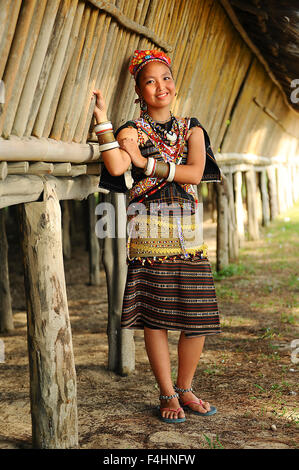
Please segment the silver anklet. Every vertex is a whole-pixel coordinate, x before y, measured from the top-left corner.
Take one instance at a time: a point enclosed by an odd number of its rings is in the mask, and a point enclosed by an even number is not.
[[[159,400],[170,400],[174,398],[178,398],[179,396],[177,392],[176,394],[168,396],[166,396],[160,395]]]
[[[193,388],[191,387],[187,389],[178,388],[175,384],[174,387],[174,388],[176,392],[183,394],[189,392],[193,392]]]

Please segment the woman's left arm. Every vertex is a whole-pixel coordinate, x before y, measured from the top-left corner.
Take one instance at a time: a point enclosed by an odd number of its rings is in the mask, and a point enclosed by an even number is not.
[[[199,127],[192,127],[188,133],[187,139],[188,145],[188,152],[187,163],[184,165],[176,165],[176,168],[174,180],[175,181],[182,184],[199,184],[202,178],[204,171],[206,159],[206,150],[205,145],[204,134],[203,130]]]

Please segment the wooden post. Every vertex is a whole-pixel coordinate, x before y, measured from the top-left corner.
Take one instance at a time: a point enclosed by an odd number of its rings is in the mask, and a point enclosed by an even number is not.
[[[8,247],[6,234],[5,221],[5,209],[0,209],[0,332],[6,333],[11,331],[14,329],[13,320],[11,300],[10,289],[9,277],[8,262]]]
[[[237,260],[238,256],[239,246],[238,233],[236,225],[236,219],[234,197],[233,179],[233,175],[230,171],[227,175],[227,180],[228,186],[227,184],[228,206],[228,240],[229,258],[229,262],[233,262]]]
[[[256,194],[257,196],[256,185],[256,174],[254,170],[250,170],[245,172],[246,186],[247,207],[248,215],[248,236],[249,240],[255,240],[259,239],[259,229],[258,222],[257,205],[257,201]]]
[[[48,182],[44,186],[44,201],[27,203],[20,205],[20,222],[23,250],[28,323],[28,340],[30,379],[30,390],[32,425],[32,435],[33,447],[47,449],[60,448],[77,448],[78,443],[76,392],[76,379],[70,323],[67,300],[63,261],[61,229],[61,214],[59,202],[52,185]]]
[[[89,236],[89,262],[90,284],[93,285],[100,285],[100,250],[99,241],[96,235],[95,228],[96,223],[95,210],[95,196],[96,195],[92,194],[88,196],[88,211],[89,215],[88,220],[89,224],[89,228],[88,232]]]
[[[245,238],[244,225],[244,213],[242,193],[242,172],[237,170],[234,174],[234,178],[235,200],[235,205],[236,223],[236,227],[238,235],[239,245],[241,247],[243,243]]]
[[[286,192],[286,188],[285,187],[287,183],[286,179],[285,168],[281,163],[277,168],[277,185],[278,203],[278,207],[279,213],[282,213],[287,210]]]
[[[278,208],[277,184],[276,177],[276,170],[275,166],[269,166],[266,171],[267,171],[268,181],[269,202],[270,204],[270,216],[271,220],[274,220],[278,214],[279,213]]]
[[[217,246],[216,263],[216,267],[217,271],[219,271],[229,264],[228,245],[228,215],[227,178],[223,174],[222,182],[216,185],[217,195]]]
[[[70,259],[71,257],[71,247],[70,226],[70,202],[69,200],[66,200],[62,201],[62,230],[63,250],[63,254],[66,259]]]
[[[267,175],[266,170],[262,170],[260,174],[260,186],[262,202],[262,225],[264,226],[268,226],[270,221],[270,214],[269,197],[267,183]]]
[[[133,372],[135,368],[135,349],[133,331],[120,328],[120,324],[122,309],[123,297],[125,286],[127,273],[126,256],[126,218],[125,199],[123,194],[117,193],[109,193],[105,198],[105,203],[110,203],[114,208],[115,212],[110,214],[111,218],[110,220],[115,222],[115,233],[108,237],[104,238],[103,243],[104,248],[103,263],[106,274],[108,293],[108,301],[109,305],[108,312],[108,325],[107,329],[109,350],[108,355],[108,369],[118,372],[122,375],[127,375]]]

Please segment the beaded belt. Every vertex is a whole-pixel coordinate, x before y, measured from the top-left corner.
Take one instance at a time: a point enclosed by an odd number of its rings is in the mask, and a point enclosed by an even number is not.
[[[144,258],[167,257],[176,255],[180,255],[187,259],[193,254],[193,255],[201,251],[206,258],[207,245],[203,244],[201,233],[194,214],[187,218],[172,217],[164,218],[160,216],[152,215],[137,215],[129,221],[129,233],[127,247],[127,256],[130,261],[135,259]]]

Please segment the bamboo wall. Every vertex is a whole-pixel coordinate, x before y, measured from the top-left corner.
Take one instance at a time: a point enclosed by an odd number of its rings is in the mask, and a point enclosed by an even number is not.
[[[129,58],[136,48],[162,48],[170,54],[173,60],[178,95],[174,108],[175,114],[196,115],[209,133],[214,149],[229,152],[252,153],[269,156],[282,152],[298,155],[299,117],[285,103],[279,90],[236,31],[219,3],[212,0],[115,0],[107,1],[49,0],[0,0],[0,77],[5,83],[6,99],[0,119],[0,129],[3,139],[15,134],[20,137],[31,136],[84,143],[95,138],[89,131],[92,118],[91,90],[101,88],[108,102],[110,116],[116,126],[138,114],[135,102],[134,82],[127,70]],[[265,112],[265,106],[272,114]]]

